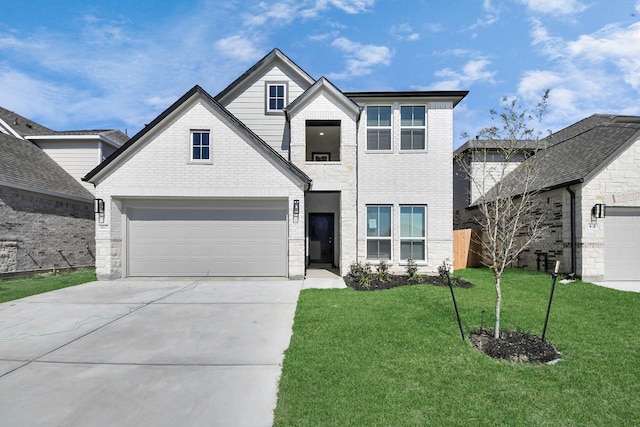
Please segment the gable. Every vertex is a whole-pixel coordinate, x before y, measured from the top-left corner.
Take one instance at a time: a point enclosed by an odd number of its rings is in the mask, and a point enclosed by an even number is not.
[[[293,185],[302,186],[310,184],[310,180],[305,174],[276,153],[221,106],[214,101],[200,87],[194,87],[188,96],[172,106],[150,125],[134,137],[103,164],[84,178],[99,185],[105,184],[129,186],[133,184],[144,187],[170,186],[185,187],[247,186],[256,185],[253,181],[267,180],[276,181],[289,180]],[[191,130],[209,131],[211,140],[211,162],[195,163],[191,160]]]

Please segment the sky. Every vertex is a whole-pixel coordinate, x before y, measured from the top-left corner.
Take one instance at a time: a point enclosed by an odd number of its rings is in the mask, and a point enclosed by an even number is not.
[[[0,16],[0,105],[54,130],[91,129],[119,129],[132,136],[197,83],[214,96],[276,46],[315,79],[325,76],[343,91],[469,90],[468,96],[454,109],[454,148],[465,142],[461,134],[475,135],[480,129],[492,125],[490,110],[501,110],[504,97],[532,110],[549,88],[548,110],[539,129],[557,131],[595,113],[640,115],[640,0],[275,0],[271,1],[215,0],[55,0],[17,0],[5,3]]]

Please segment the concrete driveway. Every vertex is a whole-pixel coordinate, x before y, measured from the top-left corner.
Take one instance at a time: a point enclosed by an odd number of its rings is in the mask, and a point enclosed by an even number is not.
[[[126,280],[96,282],[0,304],[0,425],[14,426],[271,426],[283,353],[288,348],[296,305],[302,281],[257,280],[253,281],[187,280]]]

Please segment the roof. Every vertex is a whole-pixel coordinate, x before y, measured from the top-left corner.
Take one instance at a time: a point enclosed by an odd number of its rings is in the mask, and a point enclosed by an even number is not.
[[[360,99],[365,98],[435,98],[446,100],[452,100],[454,108],[470,91],[378,91],[364,91],[362,92],[344,92],[345,95],[350,98],[356,98]]]
[[[455,150],[453,155],[459,155],[467,151],[474,149],[484,150],[485,149],[500,149],[498,148],[511,145],[511,141],[505,140],[469,140]],[[522,151],[533,150],[537,150],[540,145],[540,142],[535,140],[519,140],[515,142]]]
[[[56,133],[59,135],[76,135],[80,136],[84,135],[91,136],[95,135],[103,137],[119,145],[126,143],[129,139],[129,137],[119,130],[107,129],[98,129],[96,130],[74,130],[60,131]]]
[[[541,141],[547,143],[547,149],[540,152],[523,163],[504,179],[515,180],[520,169],[526,167],[533,161],[537,162],[539,180],[536,187],[540,190],[548,190],[586,181],[594,174],[602,170],[624,150],[640,137],[640,117],[596,114],[549,136]],[[515,184],[516,191],[523,191]],[[544,155],[542,159],[536,157]]]
[[[238,119],[203,89],[200,86],[196,85],[175,102],[123,145],[104,161],[86,175],[82,180],[92,182],[91,180],[113,163],[126,151],[172,113],[194,96],[199,95],[221,114],[228,119],[231,124],[258,147],[307,185],[311,185],[312,179],[300,169],[288,161]]]
[[[45,153],[32,142],[8,135],[0,132],[0,185],[67,198],[89,202],[95,197]]]
[[[241,88],[243,83],[249,79],[253,75],[268,67],[272,62],[278,60],[287,66],[309,85],[314,83],[316,80],[283,53],[283,52],[276,48],[271,51],[251,67],[224,89],[215,96],[215,100],[221,103],[226,103],[228,97],[233,95],[237,90]]]
[[[50,129],[7,109],[0,107],[0,129],[5,127],[3,123],[7,125],[11,129],[4,129],[8,131],[12,130],[14,132],[23,137],[32,135],[55,134],[56,132]]]

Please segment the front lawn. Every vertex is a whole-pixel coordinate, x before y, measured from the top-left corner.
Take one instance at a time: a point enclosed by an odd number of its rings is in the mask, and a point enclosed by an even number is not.
[[[461,341],[448,288],[425,285],[409,286],[373,292],[359,292],[352,289],[302,290],[299,300],[290,348],[286,351],[275,416],[275,426],[521,426],[640,426],[640,294],[617,291],[578,281],[567,285],[557,284],[546,337],[562,352],[562,361],[554,365],[539,365],[494,360],[472,348],[468,341]],[[509,270],[503,278],[502,328],[541,334],[551,283],[549,275],[529,271]],[[457,275],[475,284],[471,289],[455,288],[465,334],[481,326],[481,312],[485,309],[485,327],[492,327],[495,292],[491,273],[485,269],[457,270]]]
[[[90,282],[96,280],[95,269],[82,269],[68,272],[40,274],[32,277],[12,279],[0,279],[0,303],[9,301],[66,287]]]

